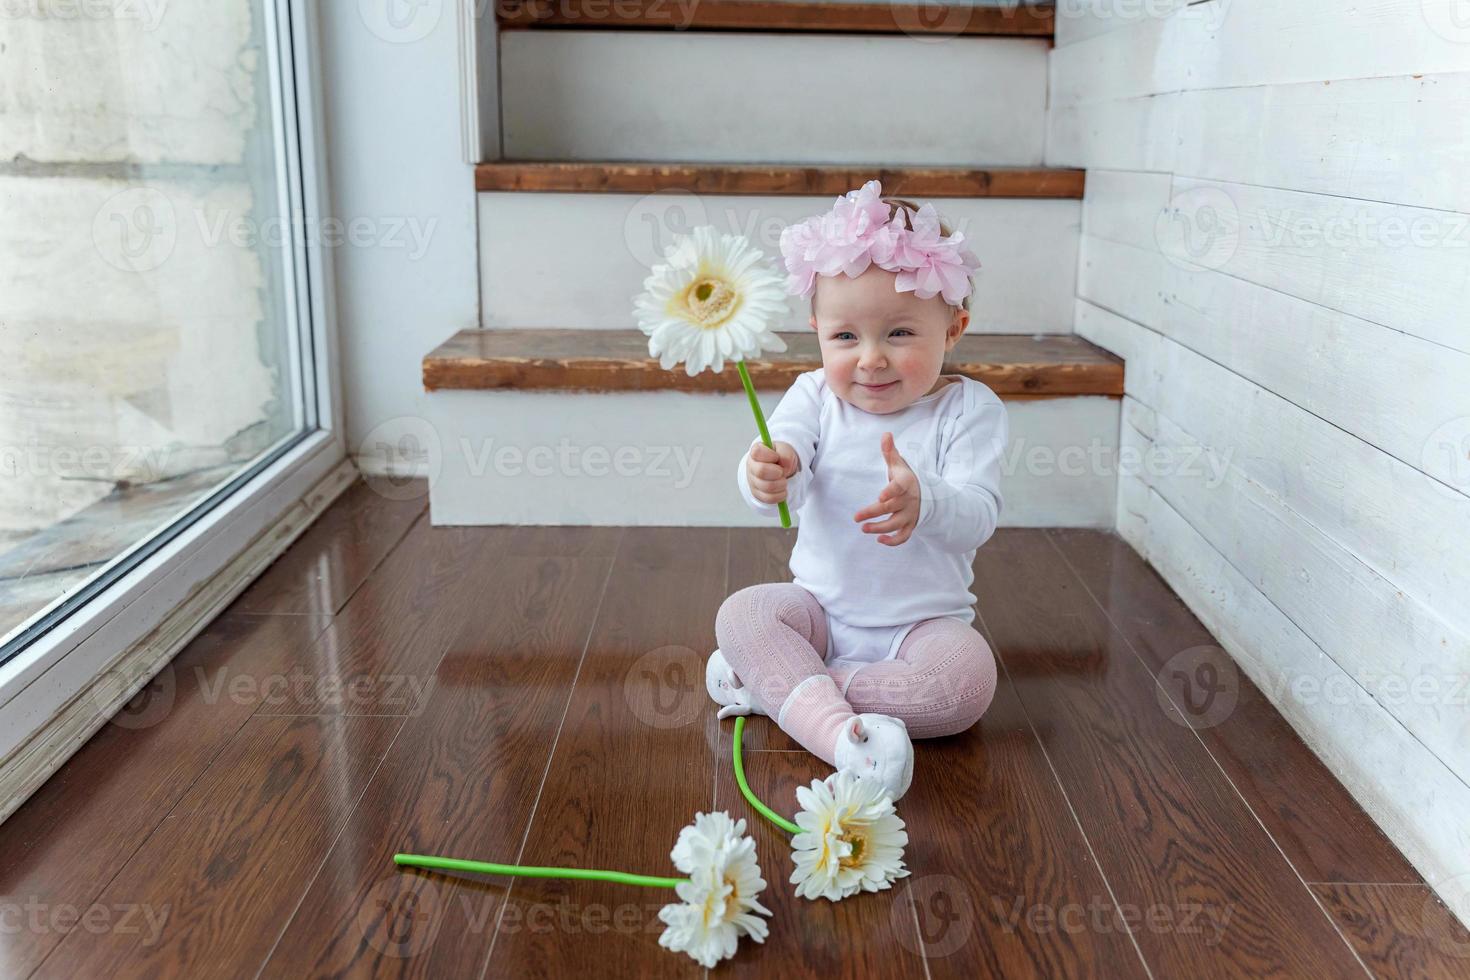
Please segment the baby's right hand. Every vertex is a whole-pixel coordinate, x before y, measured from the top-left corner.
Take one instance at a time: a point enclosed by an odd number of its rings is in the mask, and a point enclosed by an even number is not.
[[[772,447],[768,447],[758,439],[752,446],[747,463],[747,476],[753,496],[762,503],[777,504],[787,500],[787,480],[799,470],[800,462],[794,447],[784,441],[774,441]]]

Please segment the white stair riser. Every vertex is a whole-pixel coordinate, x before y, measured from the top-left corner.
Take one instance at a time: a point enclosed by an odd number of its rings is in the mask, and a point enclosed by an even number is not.
[[[1048,42],[1043,39],[960,37],[926,40],[907,36],[557,30],[504,32],[500,39],[504,153],[507,158],[534,159],[861,163],[896,165],[1041,165],[1044,151]]]
[[[436,525],[469,524],[660,525],[675,526],[772,526],[745,506],[735,483],[736,464],[758,433],[743,392],[730,393],[700,394],[667,391],[610,393],[491,391],[441,391],[428,394],[429,422],[416,437],[428,452],[432,520]],[[1007,402],[1012,437],[1003,468],[1003,526],[1112,526],[1115,512],[1120,401],[1104,396]],[[759,395],[767,415],[776,408],[781,392]]]
[[[649,271],[676,235],[708,223],[723,233],[743,234],[765,251],[780,270],[779,236],[782,228],[830,208],[835,197],[739,196],[665,192],[650,195],[489,192],[479,194],[480,278],[484,327],[548,327],[621,330],[635,326],[631,302]],[[953,229],[962,232],[981,263],[971,304],[970,332],[1003,333],[1068,332],[1072,323],[1081,201],[1049,199],[961,198],[934,200],[935,207]],[[809,301],[790,296],[791,314],[778,330],[808,330]]]

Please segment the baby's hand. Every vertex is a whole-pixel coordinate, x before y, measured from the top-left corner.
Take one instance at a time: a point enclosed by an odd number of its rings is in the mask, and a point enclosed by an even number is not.
[[[774,441],[770,448],[758,439],[751,449],[747,464],[747,475],[753,497],[766,504],[777,504],[787,500],[787,480],[796,473],[800,465],[799,458],[793,446],[783,441]]]
[[[881,491],[878,501],[858,511],[853,520],[862,521],[885,514],[891,515],[887,520],[863,525],[862,530],[866,533],[877,533],[879,542],[893,546],[907,542],[919,518],[921,493],[917,476],[895,448],[892,432],[885,432],[882,438],[881,449],[888,468],[889,483]]]

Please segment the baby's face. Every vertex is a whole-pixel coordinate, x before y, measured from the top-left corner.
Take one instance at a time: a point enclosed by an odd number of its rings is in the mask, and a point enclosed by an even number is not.
[[[921,300],[912,293],[895,290],[896,274],[872,265],[860,277],[818,276],[816,284],[816,315],[809,320],[818,337],[827,384],[842,400],[875,414],[888,414],[906,407],[935,388],[946,351],[952,349],[968,322],[969,311],[949,307],[940,295]]]

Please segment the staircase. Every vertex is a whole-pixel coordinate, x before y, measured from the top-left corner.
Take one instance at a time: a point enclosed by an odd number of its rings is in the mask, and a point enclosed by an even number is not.
[[[430,417],[431,512],[434,523],[765,525],[738,497],[735,464],[757,434],[737,373],[688,375],[660,370],[631,318],[632,297],[673,236],[703,224],[745,235],[779,261],[779,234],[788,224],[829,208],[834,197],[877,177],[885,194],[931,201],[981,258],[969,329],[944,368],[983,380],[1008,402],[1012,439],[1004,470],[1002,524],[1016,526],[1112,526],[1123,363],[1071,332],[1084,173],[1042,166],[1051,8],[933,7],[726,0],[689,6],[687,24],[669,20],[685,8],[647,0],[612,18],[603,0],[552,5],[500,6],[498,44],[501,158],[476,167],[482,328],[458,333],[424,358]],[[768,415],[796,374],[821,366],[805,303],[792,297],[790,318],[779,327],[790,349],[748,366]]]

